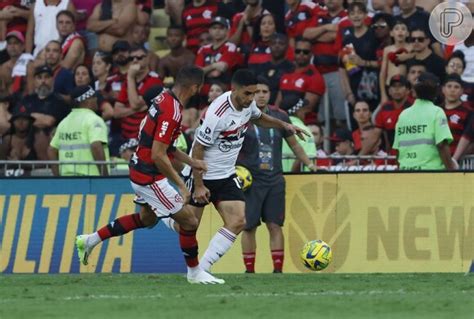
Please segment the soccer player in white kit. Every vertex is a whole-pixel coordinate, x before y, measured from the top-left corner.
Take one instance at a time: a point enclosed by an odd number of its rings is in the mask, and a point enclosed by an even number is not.
[[[303,139],[303,135],[310,135],[302,129],[261,112],[256,105],[254,98],[257,87],[257,79],[250,70],[242,69],[234,73],[232,80],[232,90],[221,95],[210,105],[200,126],[196,132],[191,154],[192,158],[196,160],[204,160],[208,166],[208,170],[203,175],[197,172],[193,172],[193,193],[190,202],[193,211],[200,221],[205,206],[212,202],[225,223],[212,238],[206,251],[200,261],[201,268],[207,271],[216,262],[230,249],[237,236],[244,228],[246,224],[245,215],[245,198],[235,173],[235,166],[239,152],[242,146],[246,131],[250,121],[259,126],[271,128],[284,129],[296,134]]]

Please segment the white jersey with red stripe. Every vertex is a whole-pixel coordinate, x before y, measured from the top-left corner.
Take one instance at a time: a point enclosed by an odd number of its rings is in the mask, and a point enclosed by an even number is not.
[[[202,179],[211,180],[224,179],[234,174],[236,161],[244,140],[245,135],[250,120],[257,119],[262,115],[254,100],[250,106],[239,111],[233,106],[231,99],[231,90],[220,96],[212,102],[205,114],[200,127],[196,130],[194,143],[199,143],[205,146],[204,159],[208,166],[208,170]]]

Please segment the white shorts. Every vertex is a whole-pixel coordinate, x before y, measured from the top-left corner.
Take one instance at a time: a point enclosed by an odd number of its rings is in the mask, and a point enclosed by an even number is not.
[[[171,185],[166,178],[165,178],[150,185],[142,186],[131,181],[132,188],[134,189],[136,196],[134,200],[136,204],[143,205],[148,204],[157,216],[160,218],[168,217],[180,211],[183,207],[183,198]]]

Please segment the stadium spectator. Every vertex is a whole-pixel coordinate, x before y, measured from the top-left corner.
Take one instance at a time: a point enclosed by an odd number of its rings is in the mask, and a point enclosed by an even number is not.
[[[232,80],[232,90],[225,93],[215,100],[209,107],[201,125],[196,133],[196,137],[192,149],[192,158],[199,160],[205,160],[208,165],[208,171],[204,174],[194,171],[193,176],[194,183],[193,194],[190,203],[196,216],[200,219],[204,208],[211,201],[217,209],[223,220],[224,224],[212,238],[206,251],[201,258],[201,268],[207,271],[231,248],[237,236],[245,228],[245,202],[244,194],[236,181],[235,164],[244,139],[244,134],[251,119],[257,125],[268,128],[283,129],[296,134],[301,138],[304,132],[299,128],[263,113],[256,106],[254,96],[257,89],[257,79],[250,70],[242,69],[234,73]]]
[[[222,83],[216,82],[211,85],[208,96],[208,104],[210,104],[217,98],[221,95],[227,90],[227,86]]]
[[[270,104],[274,106],[280,86],[281,75],[293,72],[295,68],[294,64],[290,61],[286,59],[286,54],[289,45],[287,36],[276,32],[271,38],[270,42],[271,60],[262,64],[257,64],[253,69],[254,73],[259,77],[264,77],[268,82],[270,86],[271,97],[270,98]]]
[[[187,5],[182,12],[182,24],[186,33],[186,47],[195,54],[196,54],[199,48],[199,40],[200,34],[208,31],[212,18],[217,15],[217,6],[213,0],[192,0],[192,2]]]
[[[134,1],[126,0],[105,0],[95,6],[92,14],[87,21],[87,29],[98,34],[98,49],[105,52],[111,52],[113,49],[113,45],[119,40],[126,40],[128,32],[133,24],[137,22],[137,8]]]
[[[12,110],[15,102],[12,96],[7,93],[9,92],[4,91],[0,93],[0,136],[4,135],[10,128],[11,126],[10,119],[12,114],[11,113]]]
[[[92,85],[93,79],[93,75],[91,70],[88,66],[84,64],[80,64],[74,68],[73,75],[74,73],[74,85],[75,87],[79,86],[83,86]]]
[[[74,86],[74,76],[72,72],[61,65],[62,61],[61,44],[57,40],[53,40],[48,43],[44,49],[45,63],[53,72],[54,82],[54,92],[61,95],[66,102],[70,101],[69,95]],[[33,90],[31,89],[33,86],[33,80],[32,76],[34,73],[34,69],[36,65],[42,66],[42,59],[36,59],[34,63],[29,63],[28,68],[28,86],[30,94]]]
[[[139,24],[134,24],[131,30],[130,37],[130,41],[131,46],[141,46],[146,47],[146,43],[148,40],[148,38],[146,30],[146,26]],[[148,53],[149,69],[152,71],[158,72],[158,68],[160,60],[157,54],[149,49]]]
[[[223,83],[227,85],[230,84],[231,76],[232,72],[239,64],[243,64],[243,58],[240,54],[236,45],[227,41],[227,35],[229,27],[229,21],[222,17],[217,16],[212,19],[210,25],[209,30],[212,40],[212,44],[200,48],[197,53],[194,64],[202,68],[205,74],[205,82],[201,92],[201,96],[207,97],[210,85],[215,81]]]
[[[142,97],[145,91],[149,88],[155,85],[164,85],[157,73],[149,70],[147,56],[147,50],[143,47],[135,47],[130,49],[130,59],[133,61],[128,69],[126,81],[122,83],[122,87],[114,107],[114,118],[121,118],[121,129],[122,137],[126,139],[137,138],[139,129],[140,123],[145,116],[148,108]]]
[[[187,278],[189,283],[224,283],[224,281],[216,278],[206,272],[199,266],[198,255],[198,244],[196,238],[197,221],[193,213],[186,204],[189,200],[191,195],[183,181],[171,165],[170,158],[174,157],[188,164],[201,173],[206,170],[206,164],[202,161],[196,161],[184,153],[172,147],[180,132],[181,111],[183,107],[180,102],[186,104],[191,97],[197,94],[203,81],[204,73],[197,67],[185,67],[177,74],[175,86],[170,91],[166,91],[157,97],[147,116],[140,133],[139,145],[134,158],[130,163],[130,177],[133,188],[137,195],[135,200],[141,207],[140,212],[119,217],[107,225],[90,234],[84,234],[76,237],[76,247],[82,264],[87,265],[89,256],[95,246],[112,237],[121,236],[133,230],[148,227],[152,227],[162,218],[171,216],[170,220],[176,220],[180,225],[179,234],[179,242],[188,267],[188,273]],[[170,185],[171,181],[178,189]]]
[[[376,55],[379,66],[382,64],[383,56],[383,52],[384,48],[392,44],[392,39],[390,31],[391,31],[393,24],[393,18],[391,15],[384,13],[377,13],[372,19],[370,26],[374,31],[374,34],[378,44],[378,49],[377,47]]]
[[[410,96],[410,84],[404,75],[396,75],[391,78],[389,85],[388,93],[391,99],[381,105],[375,117],[375,124],[376,128],[373,132],[375,133],[375,141],[380,138],[382,139],[385,150],[392,155],[397,155],[392,150],[393,140],[394,142],[395,129],[400,113],[409,107],[413,104],[413,100]],[[361,155],[369,154],[367,150],[362,150]]]
[[[362,132],[365,127],[372,126],[371,119],[372,114],[368,103],[364,101],[359,101],[355,103],[354,108],[353,115],[352,113],[354,119],[357,124],[357,128],[352,132],[352,137],[354,144],[354,149],[357,154],[362,148],[361,138]]]
[[[152,0],[135,0],[135,2],[137,10],[137,23],[142,26],[145,26],[149,25],[150,20],[153,8]]]
[[[61,46],[62,50],[62,62],[61,64],[64,68],[72,70],[78,65],[84,62],[86,54],[86,48],[85,39],[80,34],[76,32],[75,21],[75,17],[72,12],[65,10],[59,12],[56,17],[57,29],[59,34],[59,38],[62,44]]]
[[[474,83],[474,33],[471,32],[470,36],[464,41],[454,46],[453,50],[454,52],[458,50],[464,53],[465,59],[465,67],[462,76],[463,81],[470,83]]]
[[[232,19],[232,23],[230,31],[229,41],[235,44],[240,48],[242,53],[247,54],[249,53],[252,46],[253,35],[256,29],[256,25],[263,15],[271,14],[270,12],[262,7],[262,0],[245,0],[243,1],[246,5],[245,10],[242,12],[235,14]]]
[[[324,137],[322,126],[318,124],[308,124],[307,127],[312,135],[314,142],[316,146],[317,153],[316,154],[316,165],[317,169],[326,169],[331,166],[331,160],[329,159],[327,154],[323,147]]]
[[[413,88],[417,81],[419,76],[424,72],[427,70],[425,64],[418,60],[412,59],[406,62],[407,69],[407,79],[410,84],[411,87]],[[411,94],[412,98],[414,95],[414,91],[412,91]]]
[[[164,0],[164,8],[165,12],[170,18],[171,25],[182,25],[182,13],[184,9],[185,5],[185,1],[183,0]]]
[[[34,1],[32,0],[8,0],[0,2],[0,23],[4,24],[5,28],[2,28],[3,34],[0,34],[0,39],[5,39],[5,35],[13,31],[17,31],[25,35],[27,28],[28,18],[30,14],[30,9],[33,5]]]
[[[298,0],[286,0],[286,5],[287,3],[289,9],[285,15],[285,19],[286,33],[288,35],[290,46],[294,48],[296,38],[302,37],[304,32],[306,28],[310,27],[314,22],[320,10],[319,6],[313,2]]]
[[[296,96],[292,96],[284,100],[280,106],[281,109],[287,112],[291,123],[302,131],[309,132],[309,128],[304,123],[305,116],[309,111],[309,102]],[[307,167],[302,168],[301,162],[293,159],[284,159],[282,162],[283,172],[291,172],[310,171],[311,168]],[[297,141],[307,155],[311,158],[316,157],[316,147],[312,135],[304,140],[298,139]],[[282,152],[283,157],[293,157],[293,150],[284,140]]]
[[[18,31],[11,31],[6,36],[7,45],[6,50],[10,59],[0,65],[0,91],[7,91],[12,94],[15,93],[21,93],[24,87],[24,81],[26,74],[26,65],[30,58],[24,54],[24,45],[25,39],[22,33]]]
[[[338,57],[338,50],[334,48],[339,21],[347,17],[347,12],[343,6],[343,0],[325,0],[326,8],[320,11],[315,18],[315,26],[307,28],[302,35],[312,41],[313,62],[324,78],[328,93],[330,114],[325,115],[325,109],[321,107],[318,114],[320,121],[324,121],[327,119],[332,119],[333,125],[340,127],[344,126],[346,121],[346,112],[344,106],[345,101],[341,84],[341,80],[338,68],[339,64]]]
[[[472,112],[466,107],[461,99],[463,92],[463,82],[460,76],[456,74],[451,74],[446,77],[442,90],[444,96],[443,109],[447,117],[450,130],[453,136],[453,140],[450,146],[451,153],[453,156],[460,139],[464,134],[472,117]]]
[[[287,99],[293,100],[294,97],[307,100],[308,104],[305,108],[308,113],[312,113],[317,112],[320,99],[325,94],[325,84],[324,79],[314,65],[310,64],[312,54],[310,41],[302,38],[296,40],[295,57],[296,68],[294,72],[285,74],[281,77],[280,84],[280,91],[277,96],[276,105],[281,107]]]
[[[379,66],[376,55],[378,44],[373,29],[369,28],[364,22],[367,16],[367,10],[364,4],[359,2],[354,2],[348,8],[350,20],[354,26],[347,29],[344,35],[342,42],[343,47],[342,52],[342,61],[345,68],[340,68],[342,80],[343,90],[347,101],[353,106],[357,100],[364,100],[368,102],[373,111],[379,103],[379,95],[378,70]]]
[[[119,150],[120,156],[123,161],[127,164],[127,171],[128,169],[128,164],[130,161],[138,146],[139,142],[137,139],[129,139],[123,144],[121,146]]]
[[[400,170],[452,170],[456,168],[456,164],[451,158],[449,146],[453,139],[448,124],[446,116],[442,109],[433,104],[438,94],[439,86],[439,81],[437,77],[431,73],[426,72],[421,74],[414,88],[417,98],[412,106],[402,111],[397,122],[394,141],[393,148],[398,150],[398,159]]]
[[[185,39],[185,34],[183,29],[179,26],[169,26],[167,30],[166,37],[166,42],[170,51],[170,52],[161,59],[159,65],[159,74],[164,78],[170,77],[175,78],[179,70],[183,67],[187,65],[192,65],[195,59],[194,53],[183,46],[183,43]]]
[[[347,129],[343,128],[339,128],[334,131],[333,135],[329,138],[333,143],[335,151],[330,155],[335,157],[342,156],[347,156],[356,155],[355,153],[353,141],[352,137],[352,133]],[[342,158],[334,158],[332,161],[332,165],[337,166],[341,166],[345,167],[347,166],[351,166],[355,164],[355,160],[346,160]]]
[[[35,119],[34,123],[35,133],[35,151],[39,160],[47,160],[47,149],[52,136],[50,136],[55,126],[69,113],[70,109],[60,95],[53,91],[53,71],[49,66],[45,65],[35,68],[34,73],[34,93],[24,97],[21,103]]]
[[[474,110],[474,42],[474,36],[471,32],[471,35],[461,44],[459,44],[454,47],[455,50],[448,61],[446,69],[447,74],[452,72],[461,73],[461,77],[464,82],[464,86],[465,96],[463,96],[463,101],[467,101],[470,108]],[[462,70],[459,69],[460,63],[464,64]]]
[[[375,131],[376,127],[372,125],[369,125],[362,128],[360,137],[361,147],[367,151],[365,155],[381,157],[386,157],[389,155],[381,149],[382,141],[380,135],[375,139],[375,143],[373,140],[376,135]],[[391,164],[387,159],[379,158],[377,159],[364,160],[359,163],[365,166],[378,166]]]
[[[383,58],[380,73],[380,78],[381,104],[385,103],[389,98],[387,92],[387,87],[391,78],[397,74],[406,76],[407,71],[406,66],[403,62],[408,58],[412,49],[411,45],[407,42],[409,35],[409,31],[406,25],[400,20],[396,20],[390,32],[390,35],[393,39],[393,44],[384,48],[383,53]]]
[[[76,9],[76,29],[81,36],[85,39],[87,43],[86,47],[89,52],[93,55],[98,49],[98,37],[97,33],[87,30],[87,21],[92,14],[95,6],[102,2],[100,0],[72,0],[73,3]]]
[[[245,208],[246,224],[242,236],[242,252],[246,273],[255,273],[256,241],[256,231],[262,220],[266,224],[270,237],[270,247],[273,264],[273,273],[282,273],[284,258],[284,236],[282,231],[285,215],[285,182],[282,169],[282,145],[283,139],[287,142],[296,157],[307,166],[314,170],[316,169],[292,133],[284,129],[277,129],[260,127],[250,124],[240,151],[237,163],[247,168],[252,175],[252,187],[245,192]],[[258,78],[257,89],[255,93],[255,102],[260,111],[290,124],[288,115],[276,107],[269,105],[270,95],[270,88],[268,82],[263,78]]]
[[[26,52],[31,53],[36,57],[45,47],[50,41],[59,39],[60,38],[56,24],[56,17],[59,12],[65,10],[75,13],[75,8],[72,2],[68,0],[45,0],[43,1],[35,1],[34,7],[30,10],[30,14],[28,18],[28,23],[26,35]]]
[[[69,115],[60,122],[52,139],[48,151],[48,156],[50,160],[69,161],[82,161],[86,162],[97,161],[109,161],[109,152],[107,144],[107,127],[105,123],[96,113],[98,111],[97,96],[95,91],[91,86],[85,85],[76,87],[71,94],[74,103],[74,107]],[[108,169],[107,165],[101,164],[90,165],[92,164],[74,165],[61,164],[52,166],[53,176],[108,176]]]
[[[265,14],[257,21],[253,35],[253,43],[250,54],[248,55],[247,62],[249,68],[255,67],[255,65],[267,62],[271,60],[271,56],[270,41],[271,37],[277,32],[276,26],[276,22],[275,17],[271,14]],[[291,47],[289,47],[286,56],[291,62],[294,58],[294,53]]]
[[[120,92],[123,84],[126,80],[127,76],[127,72],[131,61],[130,56],[130,44],[124,40],[120,40],[115,42],[112,49],[112,56],[113,66],[110,77],[109,81],[111,86],[111,91],[113,99],[117,99]]]
[[[429,45],[431,40],[428,32],[422,29],[419,28],[411,30],[411,37],[413,52],[413,59],[423,62],[428,72],[430,72],[437,76],[439,79],[443,79],[445,75],[445,62],[443,58],[436,54],[430,49]]]
[[[206,45],[212,44],[212,39],[207,29],[206,31],[202,32],[199,36],[199,47],[202,47]]]
[[[94,85],[94,89],[102,94],[106,98],[110,98],[111,85],[109,81],[109,76],[111,71],[112,65],[112,58],[109,54],[99,51],[97,51],[94,55],[92,62],[92,70],[95,81]]]
[[[34,147],[35,142],[34,135],[33,123],[35,119],[32,117],[24,106],[17,106],[10,119],[11,127],[9,131],[4,135],[0,137],[0,160],[24,161],[37,159]],[[4,175],[21,176],[30,175],[31,169],[31,165],[22,165],[20,166],[9,166]]]
[[[459,51],[454,51],[448,59],[447,58],[445,69],[446,74],[449,75],[455,73],[461,76],[462,76],[463,73],[465,69],[466,65],[465,57],[463,52],[458,50]]]

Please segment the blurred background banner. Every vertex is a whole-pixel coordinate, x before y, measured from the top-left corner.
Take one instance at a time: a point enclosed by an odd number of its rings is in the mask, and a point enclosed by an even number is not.
[[[373,173],[368,183],[366,174],[287,175],[286,221],[284,225],[286,258],[283,271],[293,273],[306,272],[299,259],[300,249],[307,240],[322,239],[333,247],[333,262],[326,271],[343,273],[384,272],[463,272],[468,270],[474,257],[474,222],[473,173],[411,173]],[[161,224],[150,230],[140,230],[97,246],[91,257],[89,267],[79,266],[74,246],[75,236],[80,233],[89,233],[119,216],[136,211],[128,179],[122,178],[82,179],[29,179],[1,180],[0,189],[0,273],[13,273],[144,272],[149,273],[185,272],[185,265],[179,248],[177,235]],[[200,254],[204,252],[209,241],[222,222],[214,208],[208,208],[204,214],[199,232]],[[272,267],[267,230],[260,226],[257,233],[258,248],[256,266],[256,272],[272,272]],[[244,272],[240,244],[236,244],[212,270],[218,273],[239,273]]]

